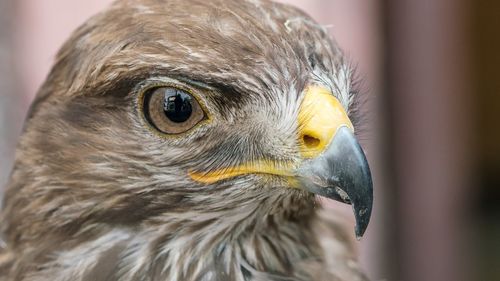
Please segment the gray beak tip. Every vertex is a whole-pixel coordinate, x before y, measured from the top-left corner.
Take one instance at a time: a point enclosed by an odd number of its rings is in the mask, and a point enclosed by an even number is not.
[[[358,213],[356,215],[356,220],[355,233],[358,240],[360,240],[363,236],[368,226],[371,214],[371,209],[365,208],[364,208],[360,210],[353,210]]]

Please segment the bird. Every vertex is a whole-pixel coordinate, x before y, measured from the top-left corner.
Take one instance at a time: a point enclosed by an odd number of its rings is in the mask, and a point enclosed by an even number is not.
[[[356,85],[355,68],[328,30],[301,10],[287,4],[263,0],[118,0],[75,30],[56,55],[54,65],[30,107],[17,148],[13,167],[6,189],[0,217],[0,281],[160,281],[283,281],[368,280],[358,261],[354,238],[363,236],[370,218],[373,201],[373,183],[367,159],[358,141],[361,94]],[[354,234],[341,224],[341,216],[322,207],[327,198],[351,204],[356,222]]]

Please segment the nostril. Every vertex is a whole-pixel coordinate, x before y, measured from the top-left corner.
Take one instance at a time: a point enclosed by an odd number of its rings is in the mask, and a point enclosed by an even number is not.
[[[306,147],[309,148],[315,148],[319,146],[321,141],[319,139],[309,135],[303,135],[303,141]]]

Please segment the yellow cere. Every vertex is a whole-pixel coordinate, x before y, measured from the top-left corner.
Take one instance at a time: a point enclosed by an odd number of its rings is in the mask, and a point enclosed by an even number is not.
[[[299,127],[299,139],[301,155],[305,158],[313,158],[322,153],[331,142],[339,128],[345,126],[353,130],[353,126],[345,110],[337,98],[326,88],[318,86],[310,86],[306,91],[299,113],[298,119]]]

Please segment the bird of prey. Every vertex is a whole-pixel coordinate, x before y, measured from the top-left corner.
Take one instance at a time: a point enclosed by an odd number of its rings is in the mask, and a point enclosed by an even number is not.
[[[352,204],[356,220],[355,235],[362,236],[368,224],[372,205],[372,181],[366,158],[356,139],[356,92],[351,65],[328,33],[303,12],[290,6],[265,0],[120,0],[89,20],[76,30],[58,53],[55,64],[32,104],[17,149],[15,164],[6,190],[1,217],[0,281],[204,281],[367,280],[358,265],[351,241],[354,234],[344,232],[334,213],[321,211],[321,196]]]

